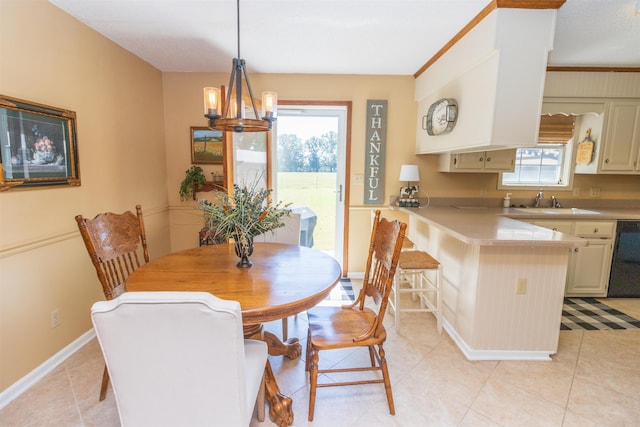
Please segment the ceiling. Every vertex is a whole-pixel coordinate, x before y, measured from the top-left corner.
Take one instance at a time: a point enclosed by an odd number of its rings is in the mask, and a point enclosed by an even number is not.
[[[242,0],[240,4],[240,57],[245,59],[250,73],[362,74],[412,75],[484,8],[491,0]],[[232,58],[237,56],[236,0],[48,0],[53,4],[162,71],[195,72],[230,72]],[[549,57],[549,66],[640,67],[640,14],[634,14],[636,0],[568,0],[558,11],[554,48]]]

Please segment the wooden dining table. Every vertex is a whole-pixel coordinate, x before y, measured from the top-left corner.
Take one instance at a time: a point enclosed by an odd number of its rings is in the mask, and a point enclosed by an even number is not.
[[[232,244],[222,244],[198,247],[177,252],[152,260],[131,274],[126,281],[126,291],[205,291],[223,299],[239,301],[242,311],[244,334],[246,338],[261,339],[268,344],[270,355],[283,355],[292,359],[301,356],[301,346],[298,338],[291,338],[284,343],[274,334],[264,329],[264,323],[289,317],[309,309],[325,299],[341,278],[341,268],[337,261],[329,255],[311,248],[275,243],[255,243],[253,254],[250,258],[254,265],[249,268],[237,268],[238,259]],[[281,393],[268,360],[265,372],[266,398],[270,406],[270,419],[279,426],[287,426],[293,424],[292,399]]]

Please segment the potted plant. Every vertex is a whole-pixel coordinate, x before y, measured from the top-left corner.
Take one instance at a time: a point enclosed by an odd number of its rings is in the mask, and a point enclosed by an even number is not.
[[[206,182],[206,178],[204,174],[202,169],[198,166],[191,166],[191,168],[186,171],[184,180],[181,183],[179,192],[181,201],[185,201],[193,198],[194,184],[199,186],[204,184]]]
[[[214,201],[200,200],[199,204],[205,215],[206,222],[215,235],[234,240],[236,253],[241,259],[237,266],[242,268],[251,267],[253,263],[247,258],[253,253],[253,237],[284,226],[284,218],[289,216],[291,212],[281,201],[274,205],[269,197],[273,191],[262,187],[255,183],[249,186],[241,187],[237,185],[233,185],[233,195],[223,191],[214,191]]]

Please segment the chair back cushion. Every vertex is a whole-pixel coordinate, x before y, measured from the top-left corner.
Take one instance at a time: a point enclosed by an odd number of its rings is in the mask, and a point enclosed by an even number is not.
[[[92,308],[92,320],[102,349],[112,382],[122,425],[185,426],[209,425],[232,426],[248,425],[251,415],[255,400],[247,403],[247,385],[245,379],[245,354],[240,305],[237,301],[226,301],[204,292],[128,292],[113,300],[97,302]],[[266,360],[266,345],[264,345],[264,360]]]

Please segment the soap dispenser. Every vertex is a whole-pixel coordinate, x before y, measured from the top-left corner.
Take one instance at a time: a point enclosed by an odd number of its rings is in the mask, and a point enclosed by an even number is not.
[[[509,208],[511,204],[511,200],[510,197],[512,193],[506,193],[506,195],[503,200],[503,207],[505,208]]]

